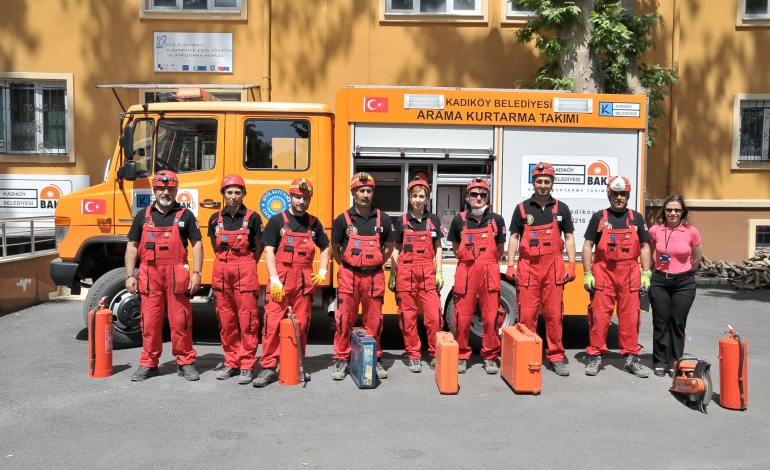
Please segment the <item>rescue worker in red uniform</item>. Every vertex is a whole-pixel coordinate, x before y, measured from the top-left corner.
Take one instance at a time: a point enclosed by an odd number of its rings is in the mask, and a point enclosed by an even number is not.
[[[459,347],[458,373],[466,373],[467,361],[472,354],[469,344],[470,326],[478,304],[480,310],[483,324],[481,356],[484,360],[484,369],[489,374],[496,374],[499,370],[497,362],[500,352],[501,343],[499,332],[505,313],[501,308],[499,299],[501,279],[498,260],[503,255],[506,236],[506,229],[503,217],[491,211],[489,205],[490,187],[485,178],[475,178],[466,186],[466,198],[471,210],[461,212],[452,219],[446,239],[451,242],[453,251],[458,261],[453,290],[454,314],[453,318],[455,337]]]
[[[608,352],[606,341],[609,327],[616,304],[618,321],[618,340],[621,355],[626,356],[625,369],[637,377],[645,378],[649,375],[639,362],[638,354],[642,351],[638,342],[639,330],[641,325],[640,288],[649,289],[651,274],[651,262],[650,235],[641,213],[627,208],[631,185],[627,178],[620,176],[610,179],[607,189],[610,208],[594,213],[586,230],[582,256],[585,274],[584,287],[592,296],[588,311],[589,334],[589,345],[586,349],[589,359],[584,374],[591,376],[597,375],[601,364],[601,356]],[[640,256],[643,273],[640,275],[638,260]]]
[[[164,170],[155,174],[152,180],[155,202],[137,213],[128,234],[128,242],[125,255],[126,288],[129,293],[138,294],[141,301],[141,320],[143,348],[137,369],[131,376],[131,381],[142,381],[159,374],[158,366],[163,344],[162,334],[164,315],[167,310],[171,332],[172,354],[176,357],[178,374],[190,381],[198,380],[199,376],[194,364],[197,353],[192,344],[192,313],[190,298],[200,287],[203,252],[200,229],[194,215],[176,201],[179,183],[177,176],[171,171]],[[187,246],[188,239],[193,247],[193,272],[191,276],[188,270]],[[135,272],[137,256],[140,262],[137,276]]]
[[[263,387],[278,379],[276,369],[280,357],[279,342],[279,324],[290,305],[301,327],[301,353],[304,358],[308,332],[310,327],[312,304],[316,286],[325,280],[330,256],[329,240],[322,224],[317,218],[307,213],[313,194],[313,184],[303,178],[297,178],[289,186],[290,208],[270,218],[266,226],[262,239],[265,252],[265,259],[270,280],[269,287],[270,295],[265,298],[265,310],[261,364],[262,369],[259,375],[254,381],[253,387]],[[312,272],[316,245],[320,250],[320,265],[317,272]]]
[[[390,290],[396,292],[396,299],[399,309],[399,323],[404,337],[405,351],[409,360],[409,370],[416,373],[421,371],[421,344],[417,330],[417,299],[421,301],[425,328],[427,333],[431,370],[435,367],[435,349],[436,333],[443,329],[442,312],[439,293],[444,283],[442,268],[441,226],[439,218],[428,211],[426,207],[430,197],[430,185],[417,175],[407,187],[410,210],[396,221],[395,228],[396,248],[392,255],[394,262],[391,269],[388,286]]]
[[[547,358],[553,371],[560,376],[569,376],[569,371],[564,363],[565,353],[562,341],[563,293],[565,284],[574,280],[576,251],[574,240],[574,228],[570,210],[567,205],[551,196],[555,175],[553,167],[549,163],[541,162],[536,164],[532,172],[532,181],[535,192],[532,197],[518,204],[513,212],[510,228],[511,234],[508,247],[508,267],[506,273],[507,278],[515,283],[517,294],[518,320],[534,333],[537,329],[538,311],[541,305],[546,326]],[[569,265],[565,272],[563,257],[565,241]],[[518,265],[514,265],[514,259],[518,249],[519,256]]]
[[[335,315],[334,356],[335,362],[331,377],[335,380],[343,380],[347,374],[351,348],[350,337],[358,315],[359,303],[361,307],[364,327],[369,335],[376,339],[378,347],[376,371],[379,379],[387,378],[388,374],[381,362],[382,350],[380,340],[383,325],[382,310],[385,287],[383,264],[389,259],[394,248],[394,228],[389,215],[372,206],[375,183],[373,177],[366,172],[355,173],[351,181],[351,193],[354,203],[352,207],[338,216],[332,224],[331,254],[339,266],[337,296],[337,309]]]
[[[262,249],[260,242],[262,227],[262,219],[259,214],[247,208],[243,203],[247,188],[242,177],[234,174],[223,177],[220,190],[225,200],[225,209],[212,214],[208,223],[208,234],[216,254],[212,277],[212,287],[216,300],[216,311],[220,326],[220,335],[225,358],[223,367],[216,375],[217,380],[225,380],[239,374],[238,384],[245,385],[252,381],[258,343],[259,322],[258,309],[258,300],[260,289],[257,268]]]

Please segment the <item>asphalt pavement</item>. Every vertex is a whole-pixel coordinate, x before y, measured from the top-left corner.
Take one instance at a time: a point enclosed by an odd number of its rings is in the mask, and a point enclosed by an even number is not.
[[[767,394],[770,381],[770,291],[737,291],[700,287],[688,323],[687,352],[710,359],[716,394],[704,415],[668,391],[672,379],[654,377],[642,379],[623,371],[623,359],[617,354],[616,327],[612,325],[609,344],[616,351],[606,356],[598,377],[584,376],[587,329],[584,317],[565,317],[565,339],[570,377],[562,378],[544,369],[540,396],[515,394],[498,375],[486,375],[476,354],[467,373],[460,376],[460,394],[440,396],[432,372],[424,362],[422,374],[410,373],[395,316],[386,317],[383,339],[384,363],[390,375],[373,390],[359,390],[350,378],[340,382],[331,381],[333,322],[323,311],[314,314],[305,366],[313,379],[305,385],[287,387],[276,383],[262,389],[214,379],[223,358],[211,307],[197,308],[193,319],[200,382],[188,382],[177,376],[169,342],[164,344],[160,376],[137,384],[128,379],[137,366],[140,349],[115,350],[113,376],[95,380],[87,376],[87,337],[79,300],[53,301],[0,318],[0,469],[267,468],[406,468],[651,469],[770,468],[770,401]],[[718,344],[729,322],[749,342],[749,408],[744,412],[720,408]],[[640,337],[643,365],[651,367],[651,319],[648,313],[644,318]]]

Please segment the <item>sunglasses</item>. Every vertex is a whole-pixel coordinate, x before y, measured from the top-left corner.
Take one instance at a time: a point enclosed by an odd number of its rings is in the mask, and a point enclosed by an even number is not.
[[[481,192],[470,192],[469,195],[472,198],[480,198],[478,197],[486,198],[488,195],[489,194],[485,192],[479,193]]]
[[[679,213],[683,212],[683,209],[679,208],[665,208],[665,212],[668,213]]]

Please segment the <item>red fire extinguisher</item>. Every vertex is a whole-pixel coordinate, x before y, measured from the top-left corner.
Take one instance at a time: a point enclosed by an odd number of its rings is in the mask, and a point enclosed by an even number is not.
[[[296,385],[301,382],[305,382],[305,377],[302,358],[302,345],[300,332],[302,328],[301,321],[296,319],[292,311],[291,305],[287,311],[287,317],[280,321],[279,326],[279,334],[280,338],[279,343],[280,354],[279,361],[279,383],[283,385]]]
[[[747,409],[748,403],[748,343],[740,337],[731,326],[727,324],[729,337],[720,339],[719,344],[720,376],[720,403],[722,407],[730,409],[743,410]]]
[[[105,307],[105,301],[108,297],[106,296],[99,301],[95,310],[89,311],[88,315],[89,377],[94,378],[102,378],[111,376],[113,368],[113,335],[112,312]]]

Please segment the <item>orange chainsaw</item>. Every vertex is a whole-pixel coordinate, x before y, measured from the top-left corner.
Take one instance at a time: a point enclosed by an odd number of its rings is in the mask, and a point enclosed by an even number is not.
[[[674,363],[673,372],[673,381],[669,391],[686,395],[690,403],[696,402],[700,411],[707,414],[706,407],[710,402],[713,392],[712,380],[710,373],[710,361],[692,356],[686,356]]]

